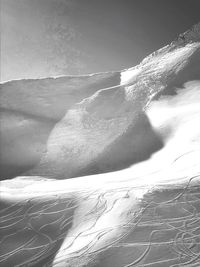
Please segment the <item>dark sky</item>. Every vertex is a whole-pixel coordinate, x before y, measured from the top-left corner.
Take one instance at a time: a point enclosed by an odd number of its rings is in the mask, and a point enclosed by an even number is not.
[[[118,70],[134,66],[150,53],[171,42],[179,34],[190,28],[194,24],[200,21],[200,0],[1,0],[1,78],[3,81],[12,79],[29,78],[34,78],[58,75],[73,74],[82,74],[103,71]]]

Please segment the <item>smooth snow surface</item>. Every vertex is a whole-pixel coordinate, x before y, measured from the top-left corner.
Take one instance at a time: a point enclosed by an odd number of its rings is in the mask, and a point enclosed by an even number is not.
[[[2,239],[1,244],[0,266],[26,266],[81,267],[85,266],[104,267],[176,267],[180,266],[195,267],[200,266],[200,241],[199,237],[200,219],[200,23],[180,38],[146,58],[136,67],[119,72],[94,74],[90,76],[50,78],[39,80],[14,81],[2,84],[2,97],[0,101],[2,110],[2,132],[1,141],[3,146],[2,161],[2,179],[18,176],[1,182],[1,202],[2,206],[0,227]]]

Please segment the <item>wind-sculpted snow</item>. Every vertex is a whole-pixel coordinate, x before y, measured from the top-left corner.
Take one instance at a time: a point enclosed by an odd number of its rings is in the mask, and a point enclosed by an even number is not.
[[[15,266],[90,267],[200,267],[200,126],[200,53],[199,24],[176,41],[150,56],[134,68],[117,73],[96,74],[92,76],[50,79],[35,81],[15,81],[3,84],[1,106],[5,115],[2,141],[7,153],[3,160],[9,167],[18,166],[3,179],[8,177],[19,171],[21,176],[1,182],[0,193],[1,198],[0,245],[0,266],[11,267]],[[14,99],[14,85],[25,103],[20,102],[20,96]],[[27,89],[27,84],[34,87],[31,92]],[[21,172],[29,168],[25,175]],[[19,154],[22,158],[17,162]],[[55,84],[60,85],[54,90]]]
[[[49,78],[38,80],[26,80],[12,81],[2,84],[0,93],[1,95],[0,102],[1,118],[1,159],[0,163],[1,175],[1,179],[9,178],[17,175],[31,168],[38,163],[42,155],[46,150],[46,142],[51,131],[56,124],[74,104],[91,95],[95,92],[102,88],[118,85],[120,81],[120,73],[114,73],[102,73],[85,76],[74,76],[55,78]]]
[[[2,114],[1,119],[1,165],[2,179],[13,177],[35,166],[34,170],[28,173],[63,178],[116,170],[121,169],[142,160],[146,159],[155,151],[162,147],[162,142],[152,128],[144,111],[153,97],[160,92],[170,94],[174,87],[181,87],[185,82],[199,79],[200,63],[199,24],[194,29],[186,33],[184,43],[181,39],[162,49],[143,60],[141,64],[131,69],[119,72],[105,73],[83,76],[52,78],[37,80],[27,80],[11,81],[1,85],[1,97],[0,102]],[[144,138],[137,137],[143,132]],[[115,158],[119,150],[121,155]],[[54,170],[52,170],[52,160],[54,164]],[[135,142],[131,142],[134,138]],[[62,165],[62,173],[60,167]]]
[[[160,95],[168,93],[176,86],[195,79],[200,79],[200,43],[198,42],[175,48],[166,54],[159,54],[143,65],[143,64],[136,69],[125,71],[121,73],[122,79],[121,86],[113,88],[100,90],[93,95],[85,99],[67,112],[63,119],[58,122],[52,131],[47,142],[47,152],[42,158],[39,164],[31,173],[33,175],[41,175],[50,177],[65,178],[117,170],[127,167],[142,160],[148,159],[152,154],[163,146],[163,141],[152,127],[145,111],[152,100]]]

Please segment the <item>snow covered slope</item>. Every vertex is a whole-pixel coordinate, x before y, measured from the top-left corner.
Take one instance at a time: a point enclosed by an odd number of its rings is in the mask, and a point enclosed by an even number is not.
[[[155,151],[162,147],[163,142],[153,129],[144,111],[153,97],[170,91],[177,86],[181,87],[185,82],[198,79],[200,71],[199,66],[200,57],[199,46],[199,24],[187,32],[171,44],[157,51],[142,61],[140,65],[122,72],[104,73],[82,76],[51,78],[36,80],[27,80],[11,81],[1,85],[1,97],[0,101],[1,117],[1,179],[13,177],[34,167],[30,174],[48,175],[52,177],[63,178],[110,171],[121,169],[139,161],[146,159]]]
[[[2,209],[0,226],[1,236],[1,245],[0,266],[15,266],[92,267],[173,267],[177,266],[200,267],[200,242],[199,238],[200,204],[200,59],[200,23],[191,30],[182,35],[177,40],[148,57],[137,67],[120,72],[120,83],[114,79],[119,77],[119,73],[104,75],[111,81],[110,88],[98,90],[76,101],[63,112],[63,117],[52,125],[43,142],[44,147],[47,139],[47,145],[39,163],[29,172],[32,176],[22,176],[1,182],[0,192]],[[35,111],[18,103],[17,109],[26,109],[27,127],[31,130],[29,122],[31,112],[40,112],[37,118],[48,117],[48,112],[42,109],[42,105]],[[7,96],[8,102],[15,106],[15,100]],[[14,144],[16,141],[14,129],[11,136]],[[70,179],[69,177],[85,175],[87,176]],[[50,107],[49,114],[55,114]],[[31,143],[29,138],[27,151]],[[43,120],[40,125],[45,125]],[[18,125],[14,117],[13,121]]]
[[[15,176],[34,166],[40,159],[46,148],[46,142],[50,132],[56,123],[65,115],[66,111],[76,103],[98,91],[99,89],[117,85],[120,81],[120,73],[102,73],[85,76],[74,76],[55,78],[49,78],[38,80],[25,80],[11,81],[0,85],[0,92],[1,96],[0,100],[1,120],[1,133],[0,137],[1,145],[1,158],[0,163],[1,179],[4,179]]]
[[[138,66],[121,72],[121,84],[117,87],[113,87],[100,90],[91,96],[85,99],[68,110],[63,119],[58,122],[52,131],[48,139],[46,152],[42,158],[39,164],[34,170],[30,172],[33,175],[42,175],[54,178],[66,178],[117,170],[130,166],[135,163],[149,158],[152,154],[163,146],[165,141],[156,131],[152,126],[146,112],[151,101],[157,99],[166,94],[175,94],[175,87],[183,86],[184,82],[200,79],[200,48],[198,27],[196,27],[193,34],[186,33],[185,41],[177,41],[153,54],[147,58]]]

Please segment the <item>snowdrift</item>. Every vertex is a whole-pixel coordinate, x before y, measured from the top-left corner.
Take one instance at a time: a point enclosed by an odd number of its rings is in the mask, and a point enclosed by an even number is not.
[[[89,76],[52,78],[40,80],[14,81],[3,84],[1,103],[4,126],[1,141],[5,148],[2,165],[11,167],[11,172],[4,172],[5,178],[12,177],[18,172],[21,176],[1,182],[1,245],[0,266],[32,266],[75,267],[79,266],[112,267],[182,266],[197,267],[200,263],[199,223],[200,219],[200,126],[200,23],[169,45],[157,51],[142,61],[140,65],[130,69],[115,73],[94,74]]]
[[[39,175],[61,179],[118,170],[132,165],[140,161],[148,159],[152,154],[163,146],[165,141],[152,126],[146,112],[150,103],[155,100],[159,100],[165,94],[171,95],[175,94],[176,88],[182,86],[186,82],[200,79],[200,58],[199,35],[198,34],[190,36],[189,34],[185,36],[185,41],[181,42],[180,40],[160,50],[146,59],[138,66],[121,72],[121,81],[119,86],[112,87],[100,90],[91,96],[83,100],[68,110],[65,115],[55,126],[51,132],[47,142],[47,149],[40,162],[29,174],[34,175]]]
[[[0,105],[2,113],[1,118],[1,173],[1,179],[10,178],[31,169],[28,175],[42,175],[54,178],[66,178],[118,170],[150,157],[154,152],[163,146],[163,141],[152,128],[148,117],[145,112],[150,102],[155,98],[159,99],[163,94],[172,94],[176,87],[181,87],[185,82],[199,79],[200,59],[198,25],[171,44],[161,49],[143,60],[139,66],[119,72],[94,74],[87,76],[82,76],[51,78],[36,80],[27,80],[11,81],[1,85],[1,96]]]
[[[0,92],[1,96],[0,100],[1,120],[1,158],[0,162],[1,175],[1,179],[11,178],[33,167],[39,162],[42,155],[46,149],[46,142],[51,131],[55,125],[75,103],[79,102],[83,99],[93,94],[100,89],[112,86],[119,84],[120,78],[120,74],[116,72],[114,73],[102,73],[85,76],[74,76],[54,78],[49,78],[38,80],[24,80],[12,81],[1,84]]]

